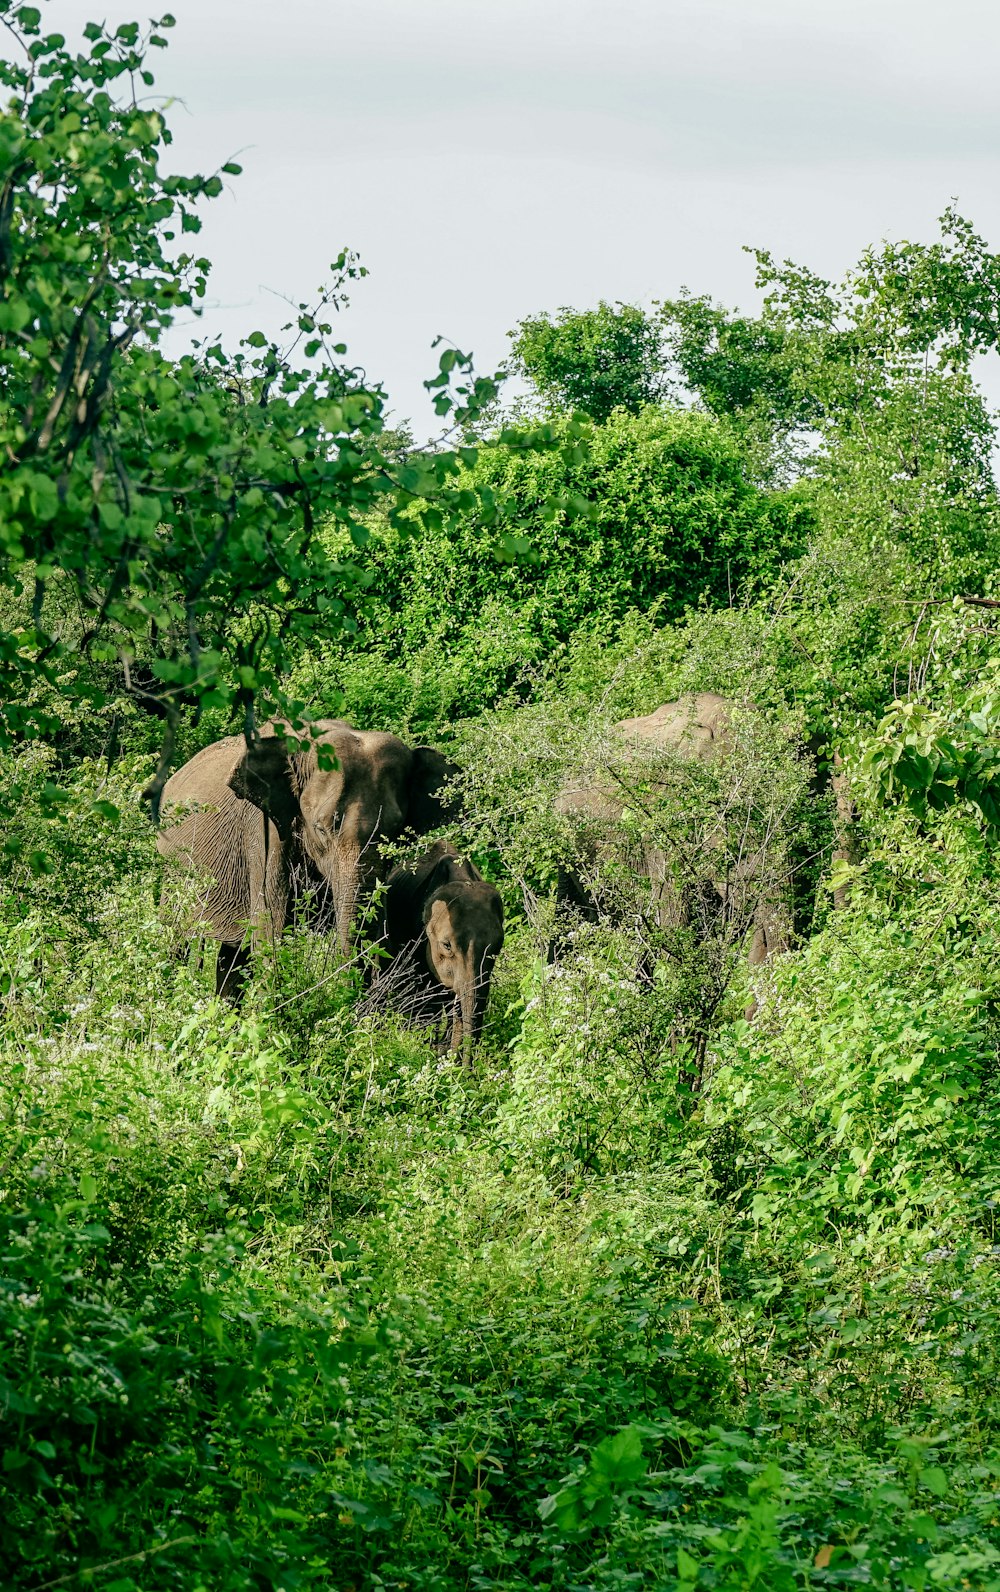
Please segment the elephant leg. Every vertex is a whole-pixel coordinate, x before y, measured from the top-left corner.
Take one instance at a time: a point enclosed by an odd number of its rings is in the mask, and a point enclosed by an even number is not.
[[[224,942],[219,943],[216,965],[216,996],[228,1000],[235,1005],[239,1005],[245,984],[251,951],[250,945],[245,941],[235,945]]]
[[[755,925],[748,958],[750,967],[760,966],[766,959],[769,953],[768,938],[765,925],[759,921]]]
[[[792,921],[790,912],[785,902],[766,903],[759,916],[758,922],[763,931],[765,944],[765,956],[781,955],[790,950],[792,942]]]
[[[771,956],[783,954],[789,950],[791,942],[791,923],[789,911],[783,904],[765,904],[758,907],[754,922],[754,929],[748,959],[751,969],[760,966]],[[743,1013],[748,1022],[758,1009],[758,1001],[752,996]]]
[[[262,819],[262,814],[254,813],[251,820],[246,853],[249,894],[249,924],[252,946],[276,945],[291,918],[291,882],[288,861],[275,826]]]

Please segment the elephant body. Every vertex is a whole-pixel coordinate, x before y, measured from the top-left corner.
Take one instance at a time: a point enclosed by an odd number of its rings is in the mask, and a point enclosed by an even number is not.
[[[575,859],[560,871],[558,902],[573,905],[591,918],[600,915],[593,879],[610,863],[627,882],[631,911],[660,931],[688,924],[718,931],[720,916],[737,933],[752,928],[751,965],[788,944],[789,919],[774,880],[771,860],[751,845],[731,855],[732,812],[697,827],[679,814],[676,841],[654,820],[627,833],[622,822],[628,812],[656,805],[658,788],[667,791],[678,764],[721,765],[742,755],[734,728],[733,703],[714,693],[698,693],[663,705],[649,715],[622,720],[614,726],[613,743],[598,767],[587,770],[564,787],[555,806],[573,830]]]
[[[393,969],[402,966],[407,983],[416,987],[406,992],[408,1003],[430,1014],[442,1014],[450,1005],[455,1010],[449,1039],[452,1050],[463,1049],[467,1056],[480,1035],[487,1006],[493,966],[504,940],[502,903],[498,891],[447,841],[438,841],[416,862],[397,866],[389,876],[385,889],[383,942],[388,961],[383,977],[392,982]]]
[[[440,788],[454,769],[440,753],[429,747],[410,748],[393,735],[356,731],[340,720],[319,720],[313,727],[318,739],[308,742],[282,737],[280,724],[267,724],[249,747],[244,736],[230,736],[203,749],[172,775],[164,787],[157,843],[160,853],[209,877],[199,905],[199,922],[218,943],[217,993],[237,994],[251,944],[278,937],[290,920],[293,896],[300,884],[313,888],[334,918],[341,949],[348,952],[359,900],[374,886],[382,871],[380,845],[407,830],[422,835],[445,821],[448,814]]]

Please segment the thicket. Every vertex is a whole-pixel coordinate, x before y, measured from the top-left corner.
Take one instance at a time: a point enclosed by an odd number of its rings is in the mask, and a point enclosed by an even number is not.
[[[969,368],[1000,326],[1000,260],[950,211],[937,243],[884,245],[839,287],[762,256],[763,313],[741,318],[699,299],[666,304],[652,334],[622,309],[531,318],[517,356],[540,373],[536,414],[504,417],[470,375],[456,445],[413,459],[329,347],[308,380],[279,349],[166,362],[155,332],[183,296],[164,234],[204,184],[163,191],[155,154],[166,134],[131,98],[148,65],[138,29],[94,30],[76,55],[27,7],[0,6],[26,52],[1,70],[18,103],[1,124],[0,368],[4,866],[0,896],[0,1584],[14,1588],[189,1589],[608,1589],[1000,1588],[1000,1165],[1000,907],[994,430]],[[139,791],[159,765],[243,724],[274,702],[446,742],[467,773],[463,842],[504,894],[508,929],[481,1051],[468,1071],[368,1001],[360,980],[305,928],[259,954],[241,1010],[217,1002],[197,944],[180,956],[158,911],[159,869]],[[746,770],[676,768],[655,821],[691,844],[724,812],[778,837],[793,878],[794,948],[751,972],[737,943],[644,920],[633,859],[652,819],[636,803],[603,879],[615,910],[554,934],[552,891],[566,851],[552,799],[607,744],[613,722],[698,690],[739,702]],[[141,308],[147,340],[115,348],[126,300]],[[220,549],[203,584],[191,583],[191,545]],[[829,778],[836,751],[851,801],[837,813]],[[59,421],[45,443],[40,393]],[[308,602],[285,627],[300,576]]]
[[[510,438],[485,444],[455,485],[469,492],[469,508],[414,537],[404,521],[373,533],[362,632],[355,645],[380,658],[400,660],[407,671],[415,654],[462,656],[481,660],[469,693],[453,705],[466,716],[496,698],[530,662],[548,660],[585,626],[598,646],[633,612],[654,614],[661,625],[678,618],[691,606],[728,606],[768,587],[785,559],[802,550],[810,518],[808,505],[792,493],[766,493],[748,479],[744,458],[727,432],[705,414],[649,406],[636,415],[620,409],[599,426],[581,428],[569,415],[554,416],[545,428],[547,447],[515,446]]]

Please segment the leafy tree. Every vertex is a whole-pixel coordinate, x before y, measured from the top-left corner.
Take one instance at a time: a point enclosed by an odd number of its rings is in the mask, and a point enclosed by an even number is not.
[[[968,221],[949,208],[941,218],[941,239],[929,245],[903,241],[869,249],[839,286],[787,260],[779,265],[766,250],[753,250],[764,307],[757,318],[731,314],[704,297],[685,296],[662,304],[667,349],[685,385],[708,410],[770,445],[773,460],[785,469],[840,469],[846,461],[855,475],[863,457],[868,465],[880,459],[878,491],[892,496],[892,485],[920,480],[932,491],[959,487],[964,494],[990,488],[988,415],[970,374],[973,357],[997,346],[1000,329],[1000,254],[991,253]],[[912,517],[912,500],[904,505],[897,489],[898,517]]]
[[[281,700],[280,675],[291,644],[352,626],[351,605],[365,580],[357,555],[369,538],[364,516],[384,500],[389,518],[416,493],[445,502],[458,460],[446,449],[425,457],[404,457],[394,436],[383,454],[384,396],[343,363],[344,346],[332,341],[333,316],[350,281],[364,274],[347,252],[333,264],[333,283],[314,306],[301,303],[284,349],[252,330],[234,355],[213,342],[174,362],[157,346],[178,310],[195,308],[205,289],[208,262],[184,247],[200,226],[196,206],[220,193],[234,162],[209,177],[165,176],[159,160],[171,137],[162,113],[148,106],[150,52],[165,45],[170,16],[149,28],[86,26],[86,51],[74,54],[61,34],[44,32],[39,8],[0,0],[0,15],[17,50],[0,68],[7,99],[0,123],[0,589],[0,744],[56,730],[63,705],[104,699],[93,665],[144,659],[167,728],[156,785],[166,779],[182,699],[203,707],[240,705],[250,733],[259,694],[269,707]],[[496,391],[473,377],[466,357],[448,348],[432,383],[439,414],[467,422]],[[332,520],[346,531],[340,557],[329,556],[316,527]],[[449,391],[454,372],[466,373],[459,401]]]
[[[544,314],[524,319],[513,332],[513,364],[549,405],[582,411],[600,424],[619,408],[634,414],[665,397],[668,391],[660,354],[660,332],[657,324],[638,307],[622,303],[613,306],[602,300],[597,309],[580,312],[565,306],[554,315]]]
[[[766,466],[777,452],[781,456],[795,431],[815,426],[822,412],[815,394],[801,383],[795,340],[784,326],[763,316],[755,318],[728,312],[705,296],[684,295],[663,304],[660,311],[665,327],[665,353],[679,374],[683,386],[715,416],[732,422],[746,445],[755,445]]]
[[[975,357],[997,346],[1000,261],[966,220],[950,209],[942,216],[940,238],[932,243],[887,243],[868,251],[840,285],[758,250],[758,284],[765,296],[758,318],[733,317],[701,298],[666,305],[668,340],[690,390],[734,429],[759,479],[799,477],[813,511],[815,527],[806,556],[788,569],[774,624],[806,662],[793,688],[819,738],[867,735],[920,663],[919,617],[957,595],[981,599],[992,593],[1000,527],[992,466],[993,424],[972,369]]]
[[[795,497],[766,494],[747,481],[739,451],[725,431],[705,415],[650,409],[637,416],[619,410],[604,425],[585,432],[567,415],[553,421],[548,432],[558,447],[519,450],[507,443],[484,446],[461,480],[469,491],[467,512],[453,516],[415,544],[390,527],[372,548],[371,634],[405,652],[446,631],[452,642],[464,631],[471,649],[483,648],[484,615],[497,604],[548,649],[566,642],[580,626],[607,633],[631,610],[655,611],[664,623],[698,602],[727,605],[771,576],[785,556],[801,547],[809,516]]]

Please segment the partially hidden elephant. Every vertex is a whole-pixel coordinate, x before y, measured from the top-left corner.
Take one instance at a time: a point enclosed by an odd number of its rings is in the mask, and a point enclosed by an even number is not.
[[[453,1008],[449,1048],[464,1051],[467,1059],[480,1036],[487,1007],[494,964],[504,942],[503,905],[498,891],[448,841],[440,840],[415,862],[398,865],[390,874],[385,887],[383,944],[387,962],[381,977],[391,984],[395,968],[402,968],[403,983],[400,990],[408,1006],[430,1016]]]
[[[339,944],[345,955],[349,952],[359,905],[385,872],[380,846],[407,832],[421,837],[453,817],[453,800],[443,787],[458,770],[442,753],[428,746],[410,747],[392,734],[357,731],[340,719],[315,721],[312,740],[280,735],[281,723],[267,723],[250,746],[242,735],[228,737],[204,748],[173,774],[164,786],[157,842],[161,854],[209,877],[197,914],[200,927],[219,943],[216,971],[217,994],[238,998],[252,945],[278,937],[290,921],[294,894],[301,880],[332,904]],[[333,768],[320,767],[320,746],[336,760]]]
[[[737,755],[733,702],[713,693],[696,693],[662,705],[649,715],[622,720],[614,726],[613,743],[599,763],[566,784],[556,801],[556,811],[567,821],[576,838],[576,856],[561,869],[557,894],[559,906],[573,905],[587,916],[600,916],[592,878],[610,863],[632,886],[632,904],[637,914],[662,929],[697,920],[704,924],[726,920],[724,928],[740,937],[753,928],[748,958],[753,966],[788,945],[791,919],[783,898],[781,861],[750,845],[734,860],[726,843],[727,817],[699,831],[678,820],[684,835],[675,842],[654,822],[642,835],[629,834],[622,824],[637,788],[652,789],[654,805],[658,780],[667,788],[670,760],[718,765]],[[736,797],[736,828],[751,829]]]

